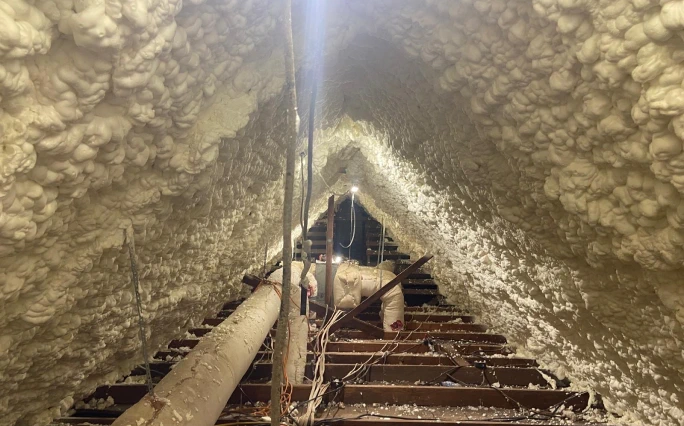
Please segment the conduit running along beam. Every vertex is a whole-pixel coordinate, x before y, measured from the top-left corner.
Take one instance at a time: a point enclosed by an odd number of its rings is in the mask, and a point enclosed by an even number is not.
[[[262,285],[225,320],[200,342],[155,388],[155,398],[148,394],[136,404],[121,415],[112,425],[117,426],[162,426],[166,425],[183,426],[213,426],[220,415],[231,395],[248,369],[278,316],[280,304],[279,291],[272,285]]]

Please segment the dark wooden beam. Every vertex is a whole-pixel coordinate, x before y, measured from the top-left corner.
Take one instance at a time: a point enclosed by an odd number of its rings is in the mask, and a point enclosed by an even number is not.
[[[384,351],[392,349],[394,353],[425,353],[429,352],[429,347],[420,342],[394,342],[386,340],[378,341],[343,341],[329,342],[327,346],[327,351],[332,352],[373,352]],[[511,353],[510,349],[503,345],[472,343],[474,344],[457,344],[453,345],[454,354],[463,355],[468,355],[483,352],[489,355],[494,354],[507,354]]]
[[[442,366],[432,365],[387,365],[379,364],[369,366],[359,378],[367,382],[397,382],[410,383],[421,382],[440,383],[446,381],[460,382],[470,385],[480,385],[487,382],[498,383],[502,386],[526,387],[530,384],[546,388],[550,385],[537,369],[531,368],[490,367],[483,370],[473,367]],[[325,381],[346,376],[357,364],[337,364],[327,363],[325,371]]]
[[[461,315],[457,313],[443,313],[433,314],[413,313],[405,309],[405,313],[404,317],[406,322],[423,322],[438,323],[447,322],[459,319],[464,323],[475,323],[475,317],[468,315]],[[370,308],[367,311],[359,315],[357,318],[368,321],[375,321],[379,320],[379,307],[377,311]]]
[[[252,288],[253,292],[259,284],[260,284],[262,280],[258,277],[254,275],[248,274],[247,274],[243,276],[242,282]]]
[[[189,333],[194,335],[198,337],[202,337],[206,335],[211,332],[214,328],[206,327],[202,327],[200,328],[193,328],[188,330]]]
[[[427,338],[432,338],[438,340],[463,341],[490,343],[498,343],[503,344],[507,343],[505,336],[496,334],[478,333],[445,332],[435,331],[401,331],[399,332],[384,332],[384,339],[401,341],[406,340],[421,340]],[[345,330],[336,331],[336,336],[343,338],[360,339],[376,338],[377,336],[373,335],[362,330]]]
[[[503,335],[483,333],[469,333],[447,332],[400,331],[402,332],[385,332],[384,338],[388,340],[392,340],[396,339],[401,340],[407,339],[415,340],[419,339],[432,338],[436,340],[464,341],[490,343],[496,343],[503,344],[507,343],[507,339]]]
[[[453,363],[448,356],[441,356],[433,354],[407,353],[403,354],[393,354],[386,357],[381,362],[386,365],[440,365],[453,366]],[[363,363],[368,361],[372,362],[382,357],[383,353],[373,352],[332,352],[328,351],[326,354],[326,362],[342,364],[349,363]],[[473,364],[476,361],[485,362],[488,366],[503,367],[534,367],[538,366],[535,360],[526,358],[516,358],[498,357],[492,358],[480,356],[473,356],[469,355],[462,358]]]
[[[393,342],[390,340],[377,340],[375,341],[340,341],[328,343],[328,351],[333,352],[374,352],[396,347],[394,353],[400,353],[407,351],[410,353],[424,353],[429,352],[429,348],[421,342],[415,342],[405,341]],[[508,354],[512,351],[504,345],[479,343],[466,344],[462,343],[452,345],[456,354],[465,355],[482,352],[489,354]],[[184,347],[193,348],[199,343],[199,339],[183,339],[181,340],[174,340],[167,346],[170,348],[180,348]]]
[[[468,314],[467,312],[454,306],[436,305],[430,305],[426,306],[405,306],[405,313],[435,314],[436,315],[444,314],[453,315],[464,315]],[[366,312],[379,312],[381,306],[381,302],[376,302],[367,309]]]
[[[100,425],[109,425],[113,424],[117,417],[63,417],[56,419],[57,423],[83,426]]]
[[[406,321],[404,328],[405,331],[441,331],[445,332],[449,331],[472,332],[482,333],[486,332],[488,328],[484,324],[468,323],[433,322],[424,322]],[[369,322],[374,325],[379,325],[375,322]]]
[[[530,384],[548,388],[548,383],[537,369],[531,368],[522,368],[500,367],[491,366],[483,370],[470,366],[459,367],[452,365],[419,365],[379,364],[369,366],[363,375],[357,378],[369,382],[395,382],[414,383],[418,381],[436,383],[447,381],[456,381],[472,385],[479,385],[489,380],[490,384],[498,382],[502,386],[522,386],[526,387]],[[272,370],[272,362],[259,362],[252,365],[242,379],[242,381],[257,381],[270,379]],[[356,365],[352,363],[339,363],[327,362],[325,372],[324,381],[328,382],[335,378],[345,377]],[[155,377],[162,377],[170,371],[176,363],[170,362],[154,362],[152,366]],[[144,376],[144,368],[138,367],[132,372],[131,376]],[[311,377],[313,373],[313,364],[306,365],[305,376]]]
[[[404,331],[450,331],[473,332],[481,333],[487,331],[487,326],[481,324],[469,323],[432,322],[412,322],[407,321],[404,325]],[[366,320],[366,322],[376,327],[382,327],[382,322],[377,320]],[[322,321],[317,321],[316,323],[319,327],[322,325]],[[358,320],[364,320],[364,317],[359,317]],[[205,323],[206,324],[214,325],[215,324]]]
[[[223,318],[205,318],[202,324],[203,325],[213,326],[213,327],[217,326],[227,319],[225,317]]]
[[[382,339],[384,337],[385,333],[383,329],[364,321],[357,318],[352,318],[348,324],[353,327],[358,329],[365,336]]]
[[[175,339],[177,340],[173,340],[169,343],[168,348],[174,348],[176,349],[186,347],[191,349],[193,348],[199,343],[199,339]]]
[[[393,354],[389,355],[383,359],[383,364],[416,365],[442,365],[453,366],[454,364],[450,358],[444,355],[433,354],[409,353]],[[499,367],[539,367],[535,360],[526,358],[491,357],[475,355],[465,355],[461,357],[471,364],[476,361],[485,362],[488,366]],[[326,354],[326,362],[330,363],[345,364],[350,364],[363,363],[367,361],[375,361],[384,354],[377,352],[332,352],[328,351]],[[156,354],[155,358],[165,363],[166,356],[179,357],[185,357],[186,353],[167,351],[161,351]],[[261,351],[257,355],[256,359],[270,359],[270,353]],[[313,361],[313,353],[307,354],[307,362]]]
[[[225,303],[222,309],[225,310],[233,310],[237,308],[244,300],[237,300],[233,301]]]
[[[266,402],[270,401],[270,384],[240,384],[232,394],[228,402],[230,404],[241,404],[259,402]],[[312,385],[306,384],[304,385],[293,385],[291,397],[293,402],[300,401],[304,401],[308,400]]]
[[[362,385],[349,385],[344,388],[343,401],[347,404],[370,403],[386,403],[394,405],[413,404],[420,406],[482,406],[513,409],[520,408],[512,401],[516,401],[521,407],[526,408],[547,409],[562,404],[574,411],[580,411],[587,407],[590,394],[555,390],[511,389],[501,389],[486,387],[396,386]]]
[[[426,420],[412,419],[407,415],[407,420],[391,418],[391,422],[381,416],[376,417],[354,418],[342,420],[335,420],[333,425],[340,426],[386,426],[390,424],[405,426],[414,426],[435,425],[435,420]],[[438,423],[441,426],[499,426],[507,424],[500,421],[458,420],[446,420],[440,419]],[[533,422],[535,423],[523,423],[515,422],[514,426],[553,426],[559,423]],[[566,426],[587,426],[585,425],[563,424]]]
[[[585,409],[589,403],[589,394],[585,392],[577,392],[556,390],[518,389],[502,389],[485,387],[406,386],[367,385],[344,385],[337,400],[349,404],[370,404],[377,403],[394,405],[415,404],[419,406],[474,407],[490,407],[511,409],[524,408],[548,409],[563,404],[567,408],[577,412]],[[231,397],[230,403],[254,402],[258,401],[265,402],[270,400],[270,384],[241,384]],[[310,385],[294,385],[292,401],[306,401],[309,397]]]
[[[372,295],[364,300],[356,307],[343,316],[342,318],[330,327],[330,332],[331,334],[350,322],[350,320],[366,310],[371,305],[404,280],[412,273],[434,257],[431,255],[427,255],[422,257],[407,268]]]
[[[357,318],[353,318],[348,324],[350,327],[355,328],[364,333],[365,336],[382,339],[384,337],[384,333],[383,329],[365,321],[361,320]],[[326,317],[326,311],[331,310],[326,306],[321,304],[315,301],[311,300],[310,303],[310,310],[314,311],[320,319]]]

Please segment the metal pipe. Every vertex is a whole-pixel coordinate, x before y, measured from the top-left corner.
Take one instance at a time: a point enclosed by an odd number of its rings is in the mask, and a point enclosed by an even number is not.
[[[309,327],[307,316],[298,315],[300,308],[296,302],[302,292],[308,303],[307,291],[294,284],[291,288],[291,300],[290,311],[288,317],[288,342],[286,346],[285,369],[285,376],[289,384],[302,384],[304,381],[304,376],[306,365],[308,334]],[[302,262],[292,262],[291,278],[293,281],[298,279],[305,267]],[[277,282],[283,280],[283,269],[279,269],[269,277]],[[312,288],[317,285],[316,280],[310,271],[307,275],[307,280]]]
[[[326,262],[325,285],[325,302],[328,307],[333,307],[333,275],[332,270],[333,246],[334,210],[334,195],[331,195],[328,200],[327,222],[326,235]]]
[[[250,366],[264,340],[275,322],[279,310],[280,298],[273,285],[262,285],[225,320],[210,333],[180,362],[161,381],[155,388],[155,395],[149,394],[121,415],[112,425],[116,426],[213,426],[220,415],[231,395]]]

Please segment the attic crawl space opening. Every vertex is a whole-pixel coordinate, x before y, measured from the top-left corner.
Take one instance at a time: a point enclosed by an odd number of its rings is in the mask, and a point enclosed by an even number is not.
[[[313,74],[318,76],[310,224],[326,210],[328,196],[359,186],[358,200],[370,216],[384,218],[396,244],[415,261],[428,252],[435,257],[425,266],[448,303],[464,309],[507,341],[518,357],[533,359],[559,379],[568,378],[575,390],[597,391],[617,424],[684,425],[684,256],[683,79],[684,1],[672,0],[329,0],[318,18],[323,34],[315,40],[308,35],[311,0],[292,0],[292,25],[300,130],[297,151],[304,151]],[[142,362],[136,294],[131,282],[128,243],[134,242],[146,343],[152,355],[217,313],[225,303],[245,296],[242,277],[280,259],[282,253],[284,166],[290,131],[282,3],[267,0],[41,1],[10,0],[0,6],[0,425],[47,425],[97,389],[123,379]],[[295,216],[285,228],[302,233]],[[298,183],[294,190],[295,206],[302,196]],[[323,49],[317,61],[312,44]]]
[[[345,195],[336,201],[332,223],[332,251],[335,263],[341,263],[348,260],[354,261],[364,266],[376,266],[383,261],[409,260],[410,256],[399,251],[399,246],[392,236],[393,232],[384,225],[384,217],[379,220],[370,215],[359,201],[355,194],[354,200],[350,195]],[[326,253],[327,213],[322,213],[308,231],[307,237],[313,242],[310,254],[318,261],[324,261]],[[295,259],[301,260],[302,254],[302,242],[299,238],[296,243]]]

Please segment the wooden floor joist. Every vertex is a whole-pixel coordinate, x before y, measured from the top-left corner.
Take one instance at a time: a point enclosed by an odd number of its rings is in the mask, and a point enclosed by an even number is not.
[[[443,365],[454,366],[453,362],[447,357],[443,355],[414,353],[394,354],[387,356],[377,352],[326,352],[326,359],[328,363],[362,363],[368,361],[372,362],[382,358],[383,364],[424,365]],[[534,367],[538,365],[534,360],[525,358],[492,357],[472,356],[464,356],[466,360],[472,363],[476,361],[481,361],[490,366],[513,367]]]
[[[378,352],[326,352],[326,358],[327,362],[332,363],[344,364],[361,363],[368,361],[374,361],[383,357],[383,364],[424,365],[455,365],[447,356],[433,353],[428,354],[416,353],[393,354],[386,356]],[[523,358],[495,357],[475,356],[463,356],[464,359],[471,363],[476,361],[480,361],[490,366],[511,367],[536,367],[537,363],[533,359]],[[166,360],[167,357],[178,358],[182,358],[186,354],[182,352],[160,351],[154,358],[158,360]],[[270,352],[258,352],[257,359],[266,360],[270,359]],[[313,355],[310,351],[306,358],[309,363],[314,361]]]
[[[374,418],[351,419],[347,420],[335,421],[333,425],[340,426],[375,426],[379,425],[386,426],[391,423],[392,425],[409,426],[414,426],[435,425],[435,420],[425,420],[417,419],[401,420],[379,416]],[[501,426],[502,424],[511,424],[500,421],[461,420],[444,420],[440,419],[438,424],[441,426]],[[515,422],[514,426],[544,426],[548,423],[542,423],[536,422],[532,423],[524,422]],[[563,426],[581,426],[579,425],[563,424]]]
[[[427,353],[431,349],[421,341],[417,342],[394,342],[390,340],[374,341],[368,339],[363,341],[339,341],[327,343],[328,351],[335,352],[374,352],[387,351],[392,349],[394,353]],[[512,352],[505,345],[491,344],[470,343],[468,344],[460,344],[453,346],[459,355],[469,355],[478,353],[493,354],[508,354]]]
[[[474,317],[469,315],[455,315],[447,313],[431,313],[405,312],[405,323],[416,322],[447,322],[456,320],[460,320],[464,323],[474,323],[475,321]],[[367,321],[379,321],[379,311],[369,311],[359,314],[358,318]]]
[[[482,333],[487,331],[487,326],[482,324],[453,322],[426,322],[406,321],[403,331],[436,331],[447,332],[454,331],[467,332]],[[378,320],[359,320],[375,327],[380,328],[382,327],[382,322]],[[208,325],[217,325],[221,319],[206,319],[205,322]],[[357,324],[350,324],[350,327],[356,328],[363,331]],[[322,325],[322,320],[317,320],[316,325],[321,328]]]
[[[452,332],[432,331],[425,331],[416,330],[412,331],[386,332],[383,335],[384,340],[397,340],[401,341],[420,340],[427,338],[471,342],[494,343],[504,344],[508,342],[505,337],[501,335],[482,333]],[[376,337],[370,333],[360,330],[339,330],[335,333],[335,337],[353,339],[366,339]]]
[[[413,404],[429,407],[441,406],[462,407],[473,407],[484,406],[502,408],[548,409],[563,404],[566,408],[575,411],[581,411],[588,407],[590,399],[589,393],[555,390],[521,389],[500,389],[489,387],[457,387],[427,386],[345,385],[336,400],[349,404],[361,404],[386,403],[396,405]],[[264,402],[269,400],[270,384],[240,384],[240,392],[235,392],[231,398],[230,403],[255,402]],[[294,385],[292,395],[292,401],[304,401],[308,399],[311,385]]]
[[[448,365],[424,365],[380,364],[369,366],[359,378],[367,382],[408,382],[412,383],[420,381],[436,383],[447,381],[453,381],[470,385],[476,385],[488,382],[497,383],[503,386],[526,386],[531,385],[546,387],[550,385],[541,373],[534,368],[489,365],[489,368],[481,369],[473,366],[459,367],[452,364]],[[327,382],[335,378],[345,377],[358,364],[326,362],[325,381]],[[255,363],[245,375],[244,380],[257,380],[270,379],[272,364],[268,361]],[[166,374],[173,368],[174,362],[152,362],[153,376],[162,376]],[[144,376],[144,369],[141,365],[132,371],[131,376]],[[305,376],[312,377],[313,368],[310,363],[306,369]]]

